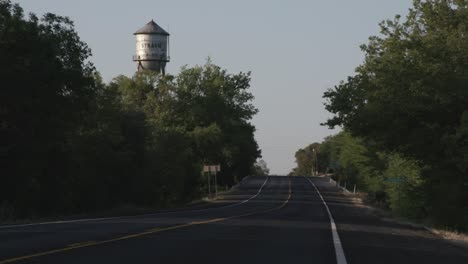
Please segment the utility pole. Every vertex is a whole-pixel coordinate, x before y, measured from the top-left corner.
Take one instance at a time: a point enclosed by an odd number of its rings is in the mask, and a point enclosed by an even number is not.
[[[315,156],[315,164],[314,168],[316,170],[312,172],[313,174],[313,176],[318,176],[318,154],[317,156],[318,152],[314,149],[316,148],[313,148],[313,152]]]
[[[215,181],[215,199],[219,198],[218,197],[217,182],[217,173],[216,169],[214,173]]]
[[[316,172],[316,176],[318,176],[318,152],[317,151],[313,151],[315,152],[315,161],[316,167],[315,165]]]
[[[211,197],[211,186],[210,181],[211,177],[209,176],[211,176],[211,172],[208,172],[208,199],[212,198]]]

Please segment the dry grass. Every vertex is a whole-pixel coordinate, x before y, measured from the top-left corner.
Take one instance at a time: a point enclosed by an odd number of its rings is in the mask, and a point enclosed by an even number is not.
[[[455,231],[433,228],[429,222],[415,222],[409,219],[404,218],[400,217],[394,215],[389,211],[376,207],[372,204],[366,199],[365,194],[353,195],[352,193],[348,193],[342,192],[349,197],[354,197],[354,199],[360,199],[363,203],[369,210],[369,213],[378,217],[382,220],[387,222],[391,222],[411,226],[415,228],[421,228],[426,230],[436,236],[451,242],[459,246],[468,248],[468,233],[463,233]]]
[[[468,235],[466,234],[454,231],[441,230],[432,228],[428,228],[428,230],[437,235],[443,238],[451,241],[468,247]]]

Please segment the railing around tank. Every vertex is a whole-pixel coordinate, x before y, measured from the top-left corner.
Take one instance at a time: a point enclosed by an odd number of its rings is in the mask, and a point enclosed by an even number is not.
[[[143,55],[133,55],[133,61],[163,61],[168,62],[170,61],[170,57],[168,55],[167,57],[163,55],[157,54],[145,54]]]

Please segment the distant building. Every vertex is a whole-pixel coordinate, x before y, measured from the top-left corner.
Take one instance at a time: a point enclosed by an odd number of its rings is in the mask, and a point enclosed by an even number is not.
[[[138,71],[143,70],[150,70],[158,72],[164,75],[166,64],[170,59],[168,51],[169,49],[169,34],[152,20],[133,34],[136,36],[136,55],[133,56],[133,61],[137,62],[137,67]]]

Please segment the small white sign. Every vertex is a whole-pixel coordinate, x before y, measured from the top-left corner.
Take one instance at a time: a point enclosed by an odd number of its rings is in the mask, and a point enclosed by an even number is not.
[[[221,167],[219,166],[221,165],[204,165],[203,168],[203,172],[219,172]]]

